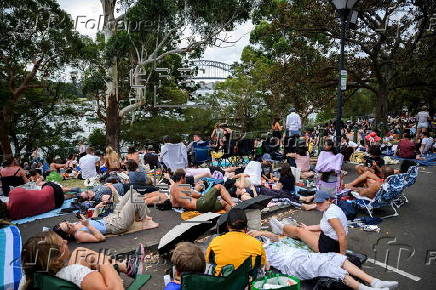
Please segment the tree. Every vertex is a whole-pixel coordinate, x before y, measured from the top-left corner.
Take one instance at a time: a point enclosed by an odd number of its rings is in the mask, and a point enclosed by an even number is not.
[[[14,115],[17,114],[16,106],[27,90],[44,87],[48,78],[65,65],[71,63],[80,56],[83,45],[82,39],[73,29],[73,25],[65,11],[61,10],[58,3],[53,0],[31,0],[15,1],[7,0],[1,2],[0,7],[1,28],[0,37],[0,76],[7,82],[0,82],[3,92],[0,115],[1,124],[0,129],[1,148],[5,157],[12,155],[12,151],[9,137],[13,124]]]
[[[305,18],[316,17],[316,13],[311,7],[310,1],[292,1],[268,0],[261,3],[254,13],[253,21],[256,25],[250,36],[250,42],[254,46],[249,46],[244,49],[241,59],[260,90],[265,91],[264,100],[271,112],[271,117],[284,118],[289,111],[289,106],[294,106],[304,119],[315,110],[320,110],[329,105],[334,96],[333,89],[325,85],[326,80],[333,77],[333,61],[329,57],[326,52],[330,46],[329,40],[321,33],[313,33],[305,35],[301,30],[293,28],[293,23]]]
[[[221,38],[220,33],[233,27],[235,23],[247,19],[252,5],[250,0],[219,0],[201,1],[193,0],[135,1],[121,1],[125,13],[116,19],[114,15],[117,0],[101,0],[104,16],[104,37],[106,48],[106,57],[108,61],[104,99],[103,103],[104,111],[100,112],[100,117],[106,122],[106,142],[116,148],[119,144],[119,138],[122,119],[129,113],[146,104],[145,94],[143,90],[138,88],[131,92],[129,87],[122,89],[122,80],[126,79],[128,71],[133,67],[136,73],[143,71],[147,72],[143,84],[148,86],[150,80],[155,73],[155,67],[171,55],[182,54],[198,55],[208,45],[219,45],[227,42],[227,38]],[[120,20],[126,23],[153,23],[152,28],[123,31],[119,30],[117,25]],[[136,102],[123,105],[123,100],[128,99],[130,94]],[[122,74],[120,69],[123,65],[126,70]]]

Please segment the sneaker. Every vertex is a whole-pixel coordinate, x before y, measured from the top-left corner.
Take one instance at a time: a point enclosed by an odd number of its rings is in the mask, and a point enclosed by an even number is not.
[[[397,288],[399,284],[398,281],[382,281],[378,279],[376,279],[371,283],[371,287],[382,288],[396,289]]]

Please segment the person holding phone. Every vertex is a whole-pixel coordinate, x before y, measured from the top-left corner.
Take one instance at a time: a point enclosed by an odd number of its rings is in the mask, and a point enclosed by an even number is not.
[[[72,223],[65,221],[58,224],[53,227],[53,231],[55,232],[64,239],[70,241],[76,240],[78,242],[100,242],[105,240],[105,235],[110,234],[120,234],[127,231],[134,222],[138,220],[142,222],[142,229],[150,229],[158,227],[160,225],[153,221],[151,217],[147,216],[147,204],[144,197],[140,195],[137,191],[133,190],[126,193],[117,205],[113,213],[101,219],[87,219],[82,215],[80,215],[80,222]],[[93,218],[98,217],[98,209],[105,206],[105,202],[101,202],[96,207],[96,209],[93,214]]]

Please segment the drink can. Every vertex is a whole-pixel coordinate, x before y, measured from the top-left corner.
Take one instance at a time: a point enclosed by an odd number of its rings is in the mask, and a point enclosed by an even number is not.
[[[95,208],[89,208],[87,211],[87,217],[90,218],[92,217],[94,212]]]

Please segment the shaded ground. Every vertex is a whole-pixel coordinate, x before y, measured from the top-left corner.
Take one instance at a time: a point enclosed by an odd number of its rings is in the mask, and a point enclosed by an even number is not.
[[[380,225],[381,230],[379,233],[362,231],[357,229],[350,229],[348,243],[351,250],[366,254],[370,258],[389,265],[405,272],[397,271],[389,271],[373,263],[367,262],[364,267],[367,272],[375,276],[386,280],[391,279],[400,281],[400,289],[417,289],[426,290],[435,289],[436,275],[436,227],[434,223],[436,216],[435,204],[436,198],[436,181],[435,176],[436,168],[421,168],[417,184],[408,189],[409,203],[399,210],[400,216],[385,220]],[[154,249],[163,235],[174,226],[181,222],[179,214],[172,211],[159,211],[152,208],[152,215],[156,222],[161,223],[159,228],[111,238],[102,243],[94,244],[80,244],[94,250],[107,249],[120,253],[124,253],[132,250],[141,242]],[[75,215],[70,214],[64,216],[41,220],[19,226],[24,241],[41,230],[43,226],[51,226],[63,220],[76,221]],[[156,263],[156,254],[150,256],[150,261],[147,272],[152,275],[152,280],[147,283],[145,289],[163,289],[163,276],[168,267],[162,262]],[[295,210],[291,210],[289,215],[308,225],[319,223],[322,214],[316,211],[306,212]],[[350,173],[346,178],[347,182],[354,178],[350,164],[345,167]],[[76,243],[71,243],[70,248],[78,247]],[[125,281],[127,286],[131,280],[126,277]],[[202,246],[207,245],[207,241],[203,241]],[[386,212],[380,212],[382,216]]]

